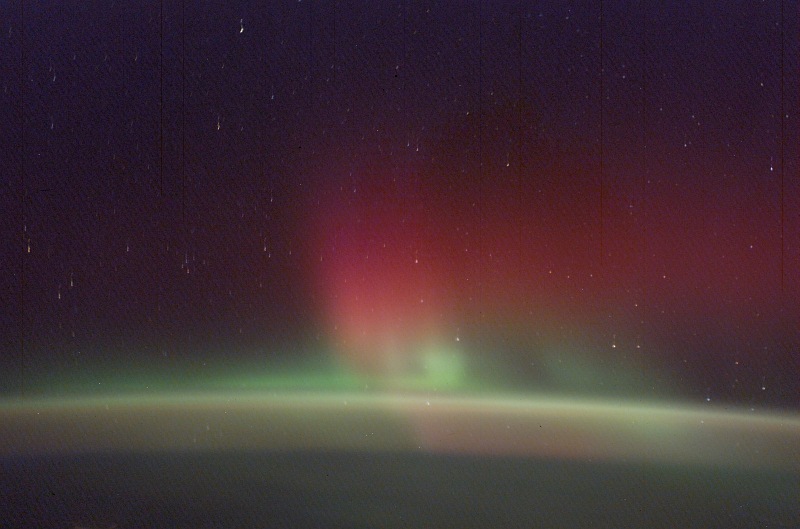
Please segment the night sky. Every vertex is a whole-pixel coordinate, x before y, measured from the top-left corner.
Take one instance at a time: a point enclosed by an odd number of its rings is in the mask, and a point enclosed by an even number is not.
[[[740,2],[305,2],[4,2],[0,8],[0,122],[0,393],[46,392],[73,378],[80,392],[136,372],[152,378],[213,377],[215,373],[292,366],[312,372],[326,358],[371,380],[458,363],[472,380],[494,380],[501,388],[649,398],[657,396],[758,407],[800,407],[800,239],[798,4],[789,2]]]

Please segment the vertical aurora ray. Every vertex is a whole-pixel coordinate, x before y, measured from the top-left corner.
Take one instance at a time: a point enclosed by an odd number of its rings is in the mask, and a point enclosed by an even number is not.
[[[630,221],[609,214],[608,256],[601,266],[595,252],[594,209],[585,191],[554,183],[590,177],[579,153],[545,169],[528,162],[523,178],[523,195],[515,187],[480,188],[469,171],[453,176],[454,167],[368,154],[351,162],[347,171],[327,166],[316,193],[320,200],[309,231],[319,263],[310,271],[328,334],[338,357],[354,370],[373,375],[395,376],[426,372],[426,351],[446,351],[472,375],[489,365],[507,374],[510,382],[528,381],[528,388],[607,392],[630,385],[644,389],[694,382],[674,379],[668,366],[678,358],[696,363],[721,362],[724,344],[775,332],[774,276],[760,273],[764,257],[748,245],[736,243],[752,238],[741,212],[724,193],[709,200],[667,192],[662,197],[661,212],[643,219],[650,243],[644,248],[637,247]],[[506,163],[491,159],[483,170],[487,180],[503,180]],[[453,148],[445,141],[432,147],[442,154]],[[411,177],[394,169],[407,163]],[[477,216],[477,203],[482,203],[483,216]],[[638,252],[648,252],[636,266]]]

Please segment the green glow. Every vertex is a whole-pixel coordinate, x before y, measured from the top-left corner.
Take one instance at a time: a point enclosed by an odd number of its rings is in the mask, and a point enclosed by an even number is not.
[[[308,348],[304,350],[276,352],[262,351],[217,352],[190,359],[173,360],[160,358],[148,364],[140,362],[76,365],[73,370],[40,368],[26,375],[26,396],[105,395],[248,392],[268,394],[303,391],[333,393],[337,392],[455,394],[462,396],[545,393],[556,396],[613,397],[641,400],[674,401],[679,394],[676,388],[659,391],[653,380],[642,372],[616,365],[605,366],[593,359],[587,348],[562,343],[529,352],[530,365],[512,367],[498,362],[497,355],[468,353],[453,342],[431,341],[421,345],[405,364],[380,374],[358,371],[329,350]]]
[[[422,358],[424,382],[435,388],[448,389],[446,388],[455,389],[465,386],[468,380],[465,362],[460,352],[455,350],[444,347],[438,347],[434,346],[429,348],[423,352]]]
[[[79,366],[72,370],[40,370],[28,376],[26,382],[28,395],[95,395],[238,391],[252,392],[315,391],[333,392],[358,391],[395,391],[474,392],[499,388],[490,386],[476,377],[470,377],[464,357],[454,349],[431,345],[420,354],[419,367],[412,371],[391,372],[378,375],[358,372],[335,359],[333,355],[310,355],[289,361],[266,360],[256,355],[226,363],[208,361],[158,364],[114,364]]]

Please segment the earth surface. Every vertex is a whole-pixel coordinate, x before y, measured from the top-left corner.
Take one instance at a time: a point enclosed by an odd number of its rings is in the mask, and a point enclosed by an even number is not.
[[[0,525],[11,527],[98,528],[171,527],[353,527],[800,527],[800,417],[796,413],[558,398],[540,396],[466,397],[423,394],[299,393],[242,394],[230,393],[46,398],[4,401],[0,406]]]

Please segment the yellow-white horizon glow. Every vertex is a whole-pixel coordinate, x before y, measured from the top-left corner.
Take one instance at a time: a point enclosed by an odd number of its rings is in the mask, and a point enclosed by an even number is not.
[[[19,399],[0,401],[0,457],[87,453],[189,451],[342,451],[457,454],[496,457],[519,457],[631,463],[688,464],[800,471],[800,413],[758,412],[738,408],[638,403],[634,401],[526,396],[444,396],[416,393],[273,392],[267,393],[220,392],[143,395]]]

